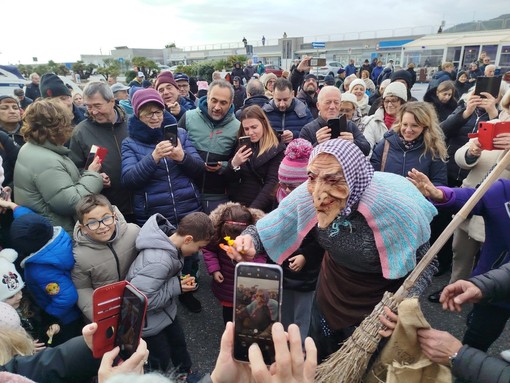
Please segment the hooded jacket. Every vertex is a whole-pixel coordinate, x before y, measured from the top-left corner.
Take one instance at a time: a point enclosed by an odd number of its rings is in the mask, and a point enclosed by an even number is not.
[[[24,276],[25,282],[35,301],[45,312],[59,319],[63,324],[67,324],[79,318],[80,312],[76,305],[78,295],[71,277],[71,271],[74,265],[74,260],[72,250],[72,242],[70,236],[59,226],[53,228],[53,236],[42,248],[23,259],[20,266],[24,269]],[[33,212],[29,209],[19,205],[14,211],[14,219]]]
[[[424,101],[431,103],[434,107],[436,111],[438,118],[439,122],[445,121],[455,110],[457,106],[456,98],[454,93],[447,103],[442,103],[438,98],[436,94],[437,90],[437,86],[436,88],[432,88],[427,91],[423,98]]]
[[[126,279],[148,297],[146,320],[142,335],[145,337],[157,335],[174,321],[177,311],[176,297],[182,293],[180,280],[180,276],[183,265],[183,255],[168,238],[176,231],[174,226],[160,214],[155,214],[149,218],[141,229],[136,241],[136,246],[139,254],[129,269]]]
[[[131,190],[133,195],[133,206],[137,222],[141,227],[154,213],[160,213],[176,226],[182,217],[192,212],[201,211],[201,201],[199,192],[195,182],[200,180],[204,172],[204,163],[189,139],[187,132],[183,129],[178,129],[178,137],[185,154],[182,162],[174,161],[168,158],[163,158],[156,164],[152,155],[156,146],[163,138],[162,129],[152,129],[134,116],[129,119],[129,137],[122,142],[122,185],[127,189]],[[169,112],[165,112],[165,116],[162,126],[176,122]]]
[[[117,221],[115,233],[111,239],[105,243],[95,241],[82,232],[78,221],[75,226],[73,235],[74,243],[73,251],[75,263],[72,273],[72,279],[78,293],[78,306],[87,318],[92,321],[92,293],[96,288],[125,279],[128,270],[137,255],[137,250],[135,244],[140,229],[135,223],[127,223],[118,209],[114,206],[114,211]]]

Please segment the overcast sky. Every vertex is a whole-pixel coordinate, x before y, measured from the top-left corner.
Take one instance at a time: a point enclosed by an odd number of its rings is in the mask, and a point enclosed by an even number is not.
[[[80,54],[107,54],[117,46],[127,46],[131,48],[162,48],[169,43],[175,43],[179,47],[217,43],[240,42],[245,36],[249,43],[259,43],[263,34],[266,38],[266,45],[282,36],[284,31],[289,36],[321,36],[315,40],[324,40],[327,35],[339,36],[344,33],[397,29],[397,36],[414,29],[415,34],[435,31],[444,19],[447,27],[463,22],[496,18],[508,10],[507,1],[497,0],[482,2],[478,0],[447,1],[443,0],[382,0],[370,1],[304,0],[252,1],[200,0],[53,0],[26,0],[21,2],[9,0],[2,3],[2,38],[0,42],[0,64],[32,63],[32,57],[37,57],[40,64],[51,59],[57,62],[73,62],[80,59]]]

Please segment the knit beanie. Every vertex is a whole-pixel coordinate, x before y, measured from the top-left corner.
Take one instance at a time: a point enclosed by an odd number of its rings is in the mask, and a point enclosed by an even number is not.
[[[285,156],[279,167],[278,176],[280,182],[292,185],[297,185],[301,184],[307,180],[307,168],[309,157],[313,149],[312,143],[302,138],[298,138],[291,141],[288,145],[285,151]],[[277,200],[279,201],[285,197],[286,193],[280,187],[277,192]]]
[[[333,76],[329,75],[326,75],[324,78],[324,84],[328,86],[328,85],[330,86],[335,84],[335,80]]]
[[[175,87],[177,89],[179,89],[177,83],[174,78],[173,74],[169,71],[165,71],[163,72],[162,72],[157,76],[156,81],[154,87],[157,90],[161,84],[169,83]]]
[[[21,375],[11,373],[6,371],[2,371],[1,373],[0,371],[0,382],[11,383],[35,383],[34,381],[27,378]]]
[[[399,79],[405,81],[407,85],[407,88],[410,89],[412,88],[412,81],[411,74],[406,70],[399,70],[394,72],[393,72],[390,77],[392,83]]]
[[[162,109],[166,108],[164,102],[159,92],[152,88],[145,88],[147,89],[142,89],[136,92],[133,96],[131,102],[133,107],[134,113],[139,118],[139,111],[142,106],[150,102],[157,103]]]
[[[14,219],[11,225],[10,232],[11,245],[13,249],[17,251],[23,258],[40,250],[53,236],[53,226],[47,218],[41,215],[34,213],[28,213]]]
[[[291,184],[300,184],[306,181],[308,176],[306,170],[310,154],[313,149],[312,143],[302,138],[298,138],[291,141],[288,145],[285,151],[285,156],[280,165],[278,172],[279,181]]]
[[[13,262],[17,259],[17,252],[12,249],[3,249],[0,253],[0,276],[1,280],[0,287],[0,301],[4,301],[9,298],[10,298],[17,294],[25,286],[20,274],[17,271],[15,267]]]
[[[71,96],[71,91],[57,75],[53,73],[45,73],[41,78],[39,86],[42,98],[46,98],[62,96]]]
[[[0,302],[0,326],[4,326],[13,329],[21,329],[21,322],[20,317],[16,310],[9,304],[4,302]]]
[[[392,82],[384,88],[383,99],[389,96],[394,96],[398,97],[404,101],[407,102],[407,89],[405,85],[399,82]]]
[[[366,90],[366,86],[365,82],[361,79],[357,79],[353,81],[349,84],[349,92],[352,92],[353,88],[358,85],[360,85],[362,86],[364,90]]]

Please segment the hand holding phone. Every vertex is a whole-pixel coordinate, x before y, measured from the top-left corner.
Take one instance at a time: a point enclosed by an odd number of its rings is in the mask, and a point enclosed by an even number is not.
[[[237,263],[235,270],[234,315],[235,332],[234,337],[234,358],[239,361],[248,362],[248,349],[252,343],[257,343],[261,350],[264,361],[268,366],[275,362],[275,352],[271,330],[273,323],[280,321],[281,313],[282,285],[283,273],[280,266],[248,262]]]
[[[177,136],[178,132],[177,128],[177,124],[169,124],[171,125],[166,125],[162,128],[163,130],[163,136],[164,140],[168,140],[175,147],[177,147],[178,143],[177,142]]]
[[[241,148],[244,146],[247,148],[251,148],[251,141],[250,136],[243,136],[239,138],[239,146],[237,147]]]
[[[332,118],[327,121],[327,125],[331,130],[331,139],[337,138],[339,137],[341,132],[346,132],[348,131],[347,124],[347,119],[345,114],[337,118]]]

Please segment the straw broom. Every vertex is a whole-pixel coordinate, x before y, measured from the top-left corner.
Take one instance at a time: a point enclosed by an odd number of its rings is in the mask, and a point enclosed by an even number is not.
[[[379,316],[383,313],[383,307],[387,306],[395,312],[398,307],[399,303],[408,296],[409,291],[424,270],[433,260],[439,251],[456,229],[467,217],[476,204],[499,177],[502,172],[510,165],[510,150],[505,155],[456,215],[430,248],[415,268],[408,276],[399,289],[393,294],[386,291],[381,301],[376,306],[372,312],[343,344],[341,348],[330,356],[318,367],[315,381],[319,383],[341,382],[346,383],[361,383],[370,359],[376,350],[381,337],[378,333],[383,327],[379,320]]]

